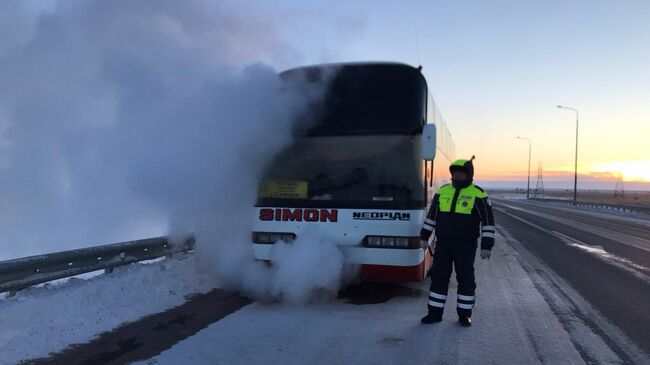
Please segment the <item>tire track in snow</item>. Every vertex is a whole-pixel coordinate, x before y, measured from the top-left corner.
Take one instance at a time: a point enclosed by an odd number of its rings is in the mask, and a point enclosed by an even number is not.
[[[127,364],[135,361],[147,359],[158,354],[184,339],[193,335],[209,325],[249,304],[251,300],[221,290],[216,289],[206,293],[193,296],[186,303],[166,311],[148,316],[134,322],[128,323],[109,332],[103,333],[97,339],[85,344],[75,345],[59,353],[46,358],[29,361],[25,364],[45,365],[68,364]]]

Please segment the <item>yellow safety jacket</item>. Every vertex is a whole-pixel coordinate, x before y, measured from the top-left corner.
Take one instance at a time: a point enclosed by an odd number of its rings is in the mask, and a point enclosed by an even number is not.
[[[450,184],[446,184],[441,187],[434,196],[432,202],[421,231],[421,239],[429,240],[430,235],[434,232],[438,240],[461,241],[475,241],[481,236],[481,249],[491,249],[494,244],[495,232],[493,212],[487,193],[481,188],[473,184],[463,188],[457,188]]]

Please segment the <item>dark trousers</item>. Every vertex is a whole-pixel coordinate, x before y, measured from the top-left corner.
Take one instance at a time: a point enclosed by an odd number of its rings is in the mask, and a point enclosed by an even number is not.
[[[460,317],[471,317],[472,311],[475,301],[475,286],[474,263],[477,246],[477,241],[443,241],[436,242],[433,258],[433,264],[430,272],[431,280],[428,307],[430,313],[442,315],[447,296],[448,288],[452,270],[452,263],[456,273],[456,278],[458,283],[457,300],[457,312]]]

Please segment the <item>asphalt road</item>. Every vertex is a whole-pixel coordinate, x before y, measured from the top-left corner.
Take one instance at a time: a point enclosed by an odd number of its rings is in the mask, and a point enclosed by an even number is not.
[[[575,289],[609,320],[617,326],[643,350],[650,354],[650,220],[628,218],[607,214],[555,206],[541,202],[530,202],[519,200],[494,199],[496,225],[505,230]]]

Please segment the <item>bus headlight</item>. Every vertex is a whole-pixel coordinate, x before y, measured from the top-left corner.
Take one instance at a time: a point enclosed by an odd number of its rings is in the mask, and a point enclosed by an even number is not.
[[[294,241],[297,236],[293,233],[269,232],[252,232],[252,242],[260,244],[273,244],[281,240],[286,243],[290,243]]]
[[[395,239],[395,243],[396,247],[401,247],[405,248],[409,246],[409,238],[405,237],[398,237]]]
[[[381,241],[382,246],[386,246],[390,247],[391,246],[395,246],[395,237],[383,237],[382,236]]]
[[[381,248],[421,248],[420,237],[407,237],[385,236],[366,236],[363,241],[363,243],[366,247]]]
[[[381,237],[379,236],[367,236],[366,239],[366,244],[369,246],[381,246]]]

